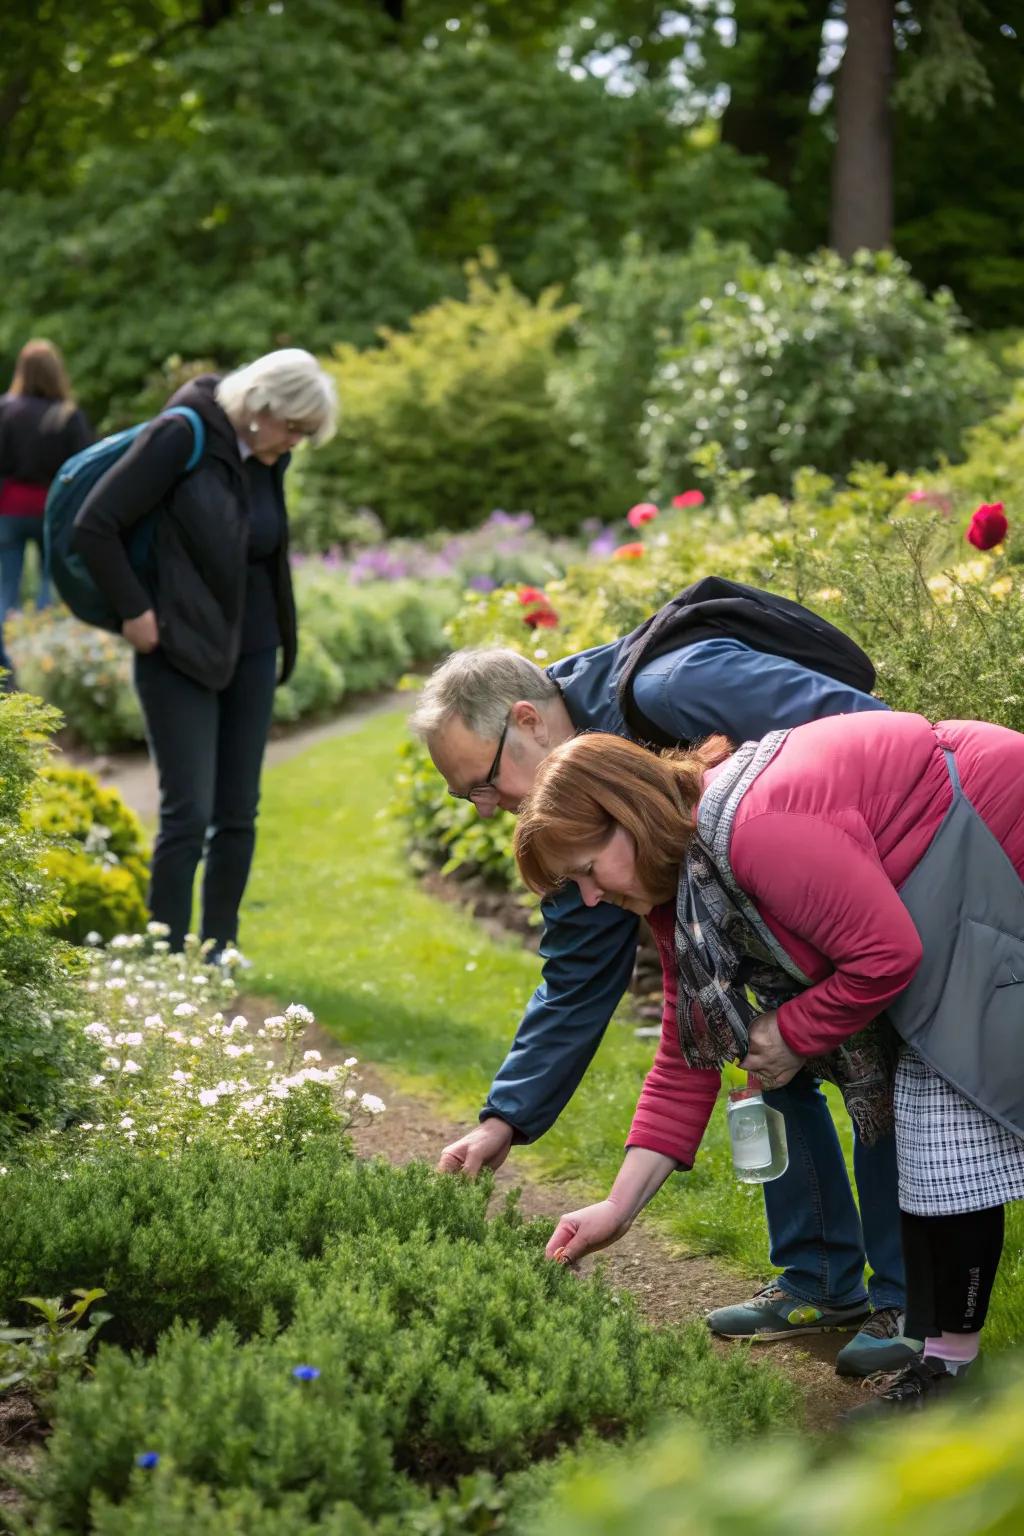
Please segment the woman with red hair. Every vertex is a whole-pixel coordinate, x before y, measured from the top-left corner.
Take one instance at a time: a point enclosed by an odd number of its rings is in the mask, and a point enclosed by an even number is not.
[[[725,1061],[737,1060],[770,1090],[804,1070],[836,1081],[867,1142],[895,1118],[908,1305],[905,1335],[924,1340],[924,1354],[898,1374],[882,1396],[886,1406],[916,1406],[949,1389],[974,1358],[1003,1245],[1003,1205],[1024,1191],[1024,735],[982,722],[930,723],[917,715],[881,712],[838,716],[773,734],[735,750],[720,736],[693,753],[656,756],[621,738],[595,734],[565,742],[542,763],[515,835],[516,858],[527,885],[545,894],[572,879],[589,905],[606,900],[648,915],[662,954],[666,1001],[661,1043],[640,1097],[622,1168],[607,1200],[561,1218],[547,1252],[570,1262],[619,1238],[673,1170],[690,1168],[713,1107]]]

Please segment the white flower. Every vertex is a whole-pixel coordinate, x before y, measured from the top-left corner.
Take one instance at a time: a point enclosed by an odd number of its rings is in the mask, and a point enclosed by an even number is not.
[[[304,1025],[311,1025],[316,1021],[313,1013],[303,1005],[298,1003],[292,1003],[285,1009],[285,1017],[292,1022]]]
[[[384,1102],[376,1095],[369,1093],[364,1093],[359,1101],[359,1107],[372,1115],[383,1113],[386,1107]]]
[[[220,960],[222,965],[226,967],[231,967],[237,965],[242,961],[243,957],[240,951],[234,946],[228,945],[221,952]]]
[[[102,936],[94,930],[86,934],[84,942],[87,945],[94,947],[102,945]]]
[[[79,1129],[84,1132],[90,1131],[94,1128],[92,1122],[83,1122],[79,1125]]]
[[[120,1128],[127,1130],[131,1129],[135,1124],[133,1117],[125,1114],[118,1123]]]
[[[119,976],[110,976],[106,982],[106,986],[108,990],[121,990],[126,988],[128,984],[126,978]]]
[[[194,1005],[185,1001],[177,1004],[173,1011],[174,1017],[183,1018],[192,1018],[198,1011]]]
[[[322,1058],[321,1053],[316,1050],[306,1050],[303,1055],[303,1060],[306,1062],[319,1062]]]
[[[184,1084],[189,1082],[191,1078],[191,1074],[185,1072],[179,1069],[175,1071],[171,1074],[171,1080],[180,1084]]]
[[[201,1047],[205,1043],[203,1037],[198,1035],[193,1035],[189,1037],[188,1042],[192,1047],[197,1048]]]
[[[159,954],[169,953],[170,949],[169,943],[165,940],[158,940],[152,945],[154,953]]]
[[[230,1031],[243,1032],[248,1029],[248,1021],[245,1016],[237,1015],[231,1020]]]
[[[103,1074],[96,1074],[89,1079],[89,1086],[95,1089],[101,1086],[106,1080]]]
[[[111,1055],[103,1059],[102,1066],[109,1071],[115,1071],[119,1070],[121,1065],[120,1058]]]
[[[106,1025],[99,1022],[94,1022],[85,1027],[83,1032],[87,1037],[99,1040],[109,1043],[111,1038],[110,1033]]]
[[[242,1046],[229,1043],[224,1048],[224,1054],[229,1057],[236,1058],[241,1056],[252,1050],[251,1046]]]
[[[163,1027],[163,1021],[160,1014],[153,1014],[145,1017],[144,1022],[145,1029],[155,1030]]]
[[[155,938],[165,938],[170,934],[170,929],[168,925],[164,923],[156,921],[150,921],[146,927],[147,934]]]
[[[353,1102],[357,1097],[356,1091],[352,1089],[346,1089],[343,1096],[346,1102]]]
[[[264,1021],[264,1037],[272,1039],[283,1039],[286,1032],[288,1022],[284,1016],[271,1016]]]
[[[123,1067],[123,1072],[130,1074],[138,1073],[142,1070],[141,1066],[133,1060],[129,1059],[124,1062]]]
[[[179,1045],[184,1045],[188,1043],[185,1034],[179,1030],[172,1030],[167,1032],[167,1038],[171,1041]]]
[[[345,1068],[353,1068],[358,1064],[357,1059],[353,1055],[344,1060],[343,1064]]]
[[[118,1033],[114,1038],[114,1044],[121,1045],[137,1046],[142,1044],[143,1040],[143,1036],[141,1032],[135,1031],[124,1033]]]
[[[159,1130],[159,1125],[155,1123],[145,1127],[147,1134],[158,1134]]]
[[[205,1089],[200,1091],[198,1098],[199,1104],[204,1107],[210,1107],[217,1104],[219,1095],[216,1089]]]

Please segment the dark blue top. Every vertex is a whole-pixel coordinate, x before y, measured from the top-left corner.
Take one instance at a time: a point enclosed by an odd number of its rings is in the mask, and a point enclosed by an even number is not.
[[[578,1086],[629,983],[637,946],[638,917],[605,902],[587,909],[573,883],[543,903],[542,982],[530,1000],[510,1050],[493,1083],[481,1119],[496,1114],[514,1126],[518,1140],[535,1140],[553,1124]],[[735,640],[716,637],[657,658],[640,670],[634,686],[635,701],[646,717],[683,744],[722,731],[737,744],[830,715],[888,707],[879,700],[787,660],[758,652]],[[570,656],[549,668],[576,728],[598,730],[629,736],[616,697],[620,641]]]

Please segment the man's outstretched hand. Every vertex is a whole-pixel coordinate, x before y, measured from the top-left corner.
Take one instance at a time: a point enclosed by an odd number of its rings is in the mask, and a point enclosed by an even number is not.
[[[439,1172],[461,1174],[474,1178],[483,1168],[498,1169],[505,1160],[512,1144],[513,1127],[499,1118],[492,1116],[482,1122],[470,1132],[448,1146],[443,1150],[437,1166]]]

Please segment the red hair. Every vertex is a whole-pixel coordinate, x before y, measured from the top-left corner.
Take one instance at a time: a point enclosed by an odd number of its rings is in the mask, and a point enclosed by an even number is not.
[[[530,796],[516,823],[514,852],[522,878],[530,889],[545,896],[559,887],[583,856],[600,850],[620,825],[629,833],[635,843],[637,875],[644,888],[659,901],[670,899],[677,887],[680,866],[693,832],[693,813],[702,792],[704,772],[732,754],[733,744],[723,735],[712,736],[691,751],[656,754],[621,736],[589,732],[560,745],[539,765]]]

